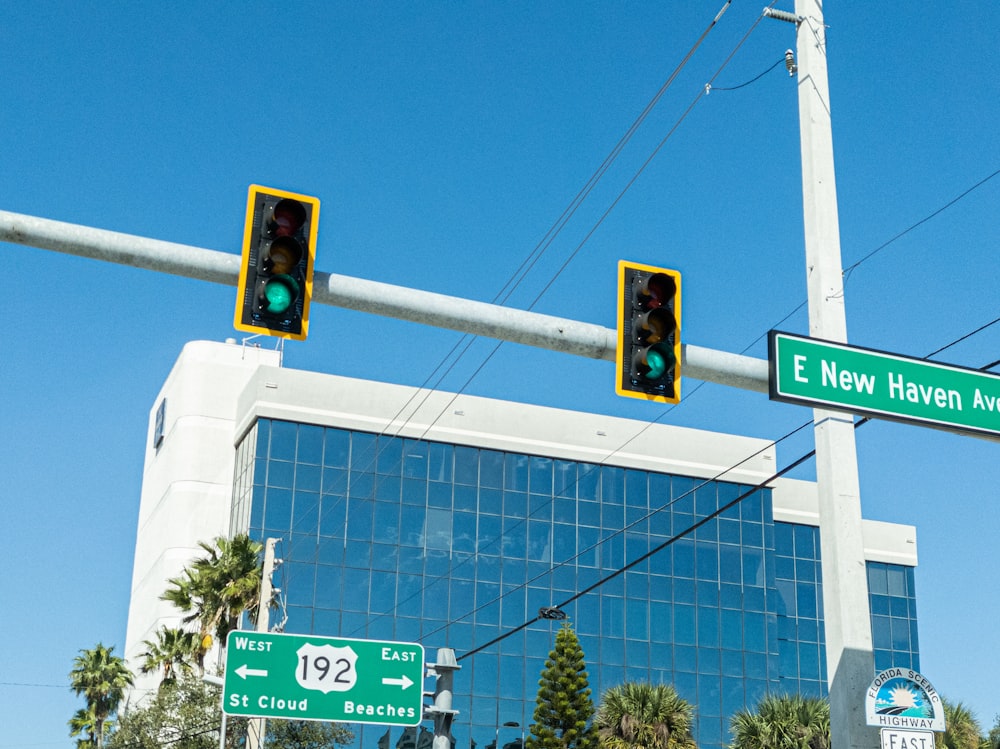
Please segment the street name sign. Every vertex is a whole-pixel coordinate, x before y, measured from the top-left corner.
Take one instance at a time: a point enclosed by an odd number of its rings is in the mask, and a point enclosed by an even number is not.
[[[855,413],[994,438],[1000,437],[1000,375],[771,330],[769,337],[769,389],[771,400]]]
[[[418,725],[423,717],[424,648],[420,644],[233,630],[227,637],[227,653],[223,692],[223,711],[229,715],[409,726]]]

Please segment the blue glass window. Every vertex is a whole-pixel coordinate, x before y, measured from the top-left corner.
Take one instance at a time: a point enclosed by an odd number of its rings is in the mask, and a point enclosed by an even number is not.
[[[459,656],[499,639],[463,662],[456,682],[455,705],[462,712],[455,733],[461,747],[473,738],[481,748],[498,738],[513,749],[521,731],[503,727],[505,721],[530,726],[538,677],[561,623],[537,618],[540,608],[561,605],[570,618],[584,651],[595,701],[604,689],[627,678],[670,682],[697,707],[697,742],[702,749],[724,749],[731,714],[778,690],[824,695],[826,677],[822,639],[820,553],[817,527],[772,521],[769,491],[757,491],[692,533],[693,524],[748,491],[746,486],[634,469],[260,419],[238,448],[232,512],[234,530],[248,530],[254,538],[280,536],[287,631],[423,643],[426,648],[453,647]],[[913,568],[869,562],[868,573],[876,664],[919,667]],[[358,727],[354,747],[379,745],[386,728]],[[402,729],[389,729],[391,747],[404,735]]]

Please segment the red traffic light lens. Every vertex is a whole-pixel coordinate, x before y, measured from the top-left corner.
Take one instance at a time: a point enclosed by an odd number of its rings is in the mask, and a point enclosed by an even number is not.
[[[672,277],[663,273],[655,273],[641,281],[638,290],[638,295],[645,309],[654,309],[670,303],[676,292],[676,285]]]
[[[273,209],[270,224],[271,230],[274,235],[280,237],[286,237],[295,235],[305,222],[307,217],[305,207],[298,201],[286,198],[279,201]]]

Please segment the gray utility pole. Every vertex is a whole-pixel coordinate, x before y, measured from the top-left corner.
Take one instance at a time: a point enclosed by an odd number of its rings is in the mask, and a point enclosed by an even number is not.
[[[831,712],[831,737],[833,749],[874,749],[881,744],[876,729],[866,725],[865,692],[875,676],[865,557],[862,539],[862,516],[853,416],[816,408],[814,422],[821,544],[825,642]],[[809,321],[811,337],[846,343],[847,333],[833,151],[822,0],[796,0],[798,68],[798,88]]]
[[[357,278],[315,271],[313,302],[402,319],[477,335],[613,362],[616,357],[616,330],[601,326]],[[18,244],[233,286],[238,284],[240,260],[239,255],[114,232],[0,210],[0,241]],[[683,376],[763,393],[768,392],[768,361],[684,344],[682,348]],[[609,278],[614,278],[614,268],[608,268]]]
[[[451,732],[453,720],[458,711],[453,709],[454,672],[460,669],[453,648],[438,648],[435,664],[426,664],[428,673],[436,679],[433,704],[425,709],[424,718],[434,720],[434,732],[432,749],[451,749],[454,743]]]
[[[255,631],[267,633],[269,629],[269,613],[270,605],[273,595],[272,576],[276,565],[275,554],[275,548],[279,538],[267,538],[265,542],[262,576],[259,597],[258,612]],[[266,728],[266,718],[249,718],[247,725],[247,749],[260,749],[264,743],[264,735]]]

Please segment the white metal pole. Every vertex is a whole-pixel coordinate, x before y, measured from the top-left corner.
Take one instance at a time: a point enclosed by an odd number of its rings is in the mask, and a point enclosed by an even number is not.
[[[219,744],[219,749],[225,749],[226,745],[227,719],[227,715],[223,710],[221,713],[220,733]]]
[[[273,596],[272,576],[275,564],[275,547],[279,539],[269,537],[265,542],[262,575],[259,598],[258,613],[255,630],[259,632],[267,632],[269,627],[269,615],[270,603]],[[266,728],[266,718],[250,718],[247,725],[247,749],[260,749],[264,743],[264,735]]]
[[[880,744],[877,730],[865,724],[865,692],[874,677],[874,667],[857,460],[853,416],[818,409],[814,411],[817,480],[819,500],[825,642],[831,712],[831,736],[833,749],[874,749]],[[836,191],[822,0],[796,0],[799,110],[801,145],[806,264],[810,333],[813,337],[839,342],[847,341],[845,306]]]
[[[616,356],[617,331],[603,326],[373,281],[317,271],[315,275],[313,302],[356,310],[586,357],[614,361]],[[236,287],[239,273],[239,255],[152,239],[0,210],[0,242],[8,242]],[[764,393],[768,392],[768,361],[686,344],[682,346],[683,372],[687,377]]]

